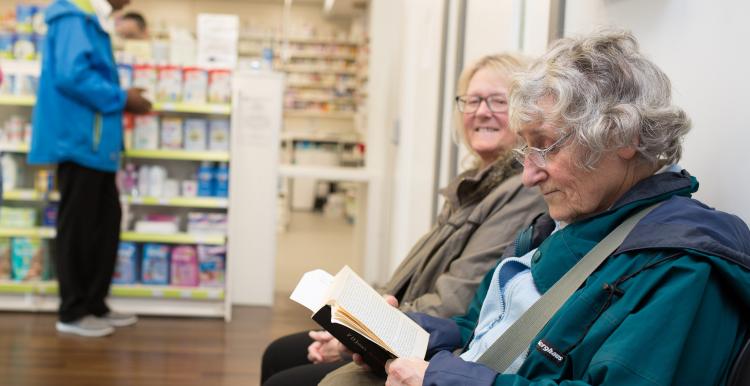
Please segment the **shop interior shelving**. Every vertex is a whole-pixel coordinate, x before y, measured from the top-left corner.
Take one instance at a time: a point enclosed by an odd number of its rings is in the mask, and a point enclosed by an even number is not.
[[[117,284],[111,287],[111,304],[119,310],[143,314],[222,317],[228,321],[231,317],[231,304],[225,288],[203,287],[184,287],[167,285]],[[0,280],[0,310],[51,311],[57,308],[57,284],[53,281],[22,281]],[[216,197],[156,197],[123,195],[120,200],[124,205],[148,207],[194,208],[229,211],[229,199]],[[142,243],[225,245],[228,238],[223,234],[204,234],[178,233],[166,234],[123,231],[120,240]],[[140,150],[131,148],[124,153],[125,158],[161,161],[194,161],[230,162],[231,154],[227,151]],[[231,104],[154,103],[154,111],[176,114],[231,116]],[[38,204],[60,200],[57,192],[44,193],[31,189],[15,189],[3,193],[4,205],[15,202],[32,202]],[[0,227],[0,237],[26,237],[47,240],[55,238],[55,229],[51,227],[14,228]],[[0,107],[19,108],[30,118],[30,112],[36,100],[33,96],[0,95]],[[2,68],[7,72],[20,68],[22,72],[33,73],[38,70],[38,63],[5,60]],[[30,150],[27,143],[0,143],[0,152],[25,154]],[[230,262],[228,255],[225,264],[225,277],[228,277]]]

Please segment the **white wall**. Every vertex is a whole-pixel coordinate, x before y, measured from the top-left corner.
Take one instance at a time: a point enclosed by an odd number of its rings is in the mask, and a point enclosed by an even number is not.
[[[747,123],[750,83],[747,16],[750,12],[750,3],[745,1],[661,0],[631,0],[627,1],[580,0],[567,2],[565,35],[591,31],[597,24],[611,24],[631,29],[639,41],[643,50],[672,79],[674,102],[685,109],[692,118],[693,127],[685,142],[682,165],[700,180],[702,186],[696,197],[709,205],[737,214],[746,222],[750,222],[750,179],[746,175],[747,156],[750,143],[750,127]]]
[[[394,269],[403,258],[417,239],[431,226],[435,179],[435,157],[438,135],[437,136],[440,78],[444,1],[428,0],[411,0],[403,3],[404,11],[403,49],[402,76],[400,84],[389,83],[400,88],[398,147],[394,172],[394,185],[393,220],[391,230],[391,261],[390,268]]]
[[[404,11],[402,0],[372,0],[370,7],[370,49],[367,111],[367,142],[366,164],[371,177],[367,193],[367,224],[364,257],[364,278],[370,282],[383,280],[389,272],[390,262],[387,257],[390,253],[390,232],[394,162],[396,148],[392,140],[393,128],[398,119],[402,57],[402,40]]]

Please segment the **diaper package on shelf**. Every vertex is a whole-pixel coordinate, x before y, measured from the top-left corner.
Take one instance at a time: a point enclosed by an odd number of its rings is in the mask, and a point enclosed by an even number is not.
[[[147,243],[143,245],[141,271],[141,281],[144,284],[159,285],[165,285],[169,284],[169,247],[163,244]]]
[[[12,238],[11,247],[11,263],[12,279],[19,281],[39,280],[43,279],[45,261],[43,244],[41,240],[27,237]]]
[[[220,246],[198,245],[198,255],[200,271],[199,275],[201,287],[223,287],[225,282],[225,266],[226,246]]]
[[[133,284],[137,282],[138,274],[138,256],[136,243],[131,242],[120,242],[118,249],[115,271],[112,282],[116,284]]]
[[[197,253],[195,247],[187,245],[173,247],[171,258],[171,285],[178,286],[183,286],[194,287],[199,285],[199,269]]]

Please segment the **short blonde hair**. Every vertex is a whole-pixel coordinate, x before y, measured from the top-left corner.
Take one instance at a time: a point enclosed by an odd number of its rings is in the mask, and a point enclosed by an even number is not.
[[[517,132],[524,126],[552,123],[564,131],[570,131],[578,149],[578,165],[591,170],[604,153],[615,149],[633,145],[633,139],[638,138],[637,150],[641,157],[654,165],[676,163],[681,158],[683,137],[690,130],[691,122],[685,111],[671,103],[671,82],[661,69],[643,55],[634,36],[628,31],[607,29],[581,37],[561,39],[553,43],[546,53],[532,64],[528,71],[516,76],[511,87],[509,102],[510,127]],[[538,102],[546,98],[551,98],[553,105],[550,112],[543,114]]]

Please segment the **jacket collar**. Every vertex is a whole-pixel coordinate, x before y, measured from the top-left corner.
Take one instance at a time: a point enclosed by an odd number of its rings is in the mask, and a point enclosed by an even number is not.
[[[481,170],[477,169],[471,169],[461,174],[456,178],[447,186],[439,191],[451,206],[451,207],[456,208],[466,205],[472,204],[484,197],[500,183],[509,177],[520,172],[521,168],[513,158],[508,155],[499,159]]]

